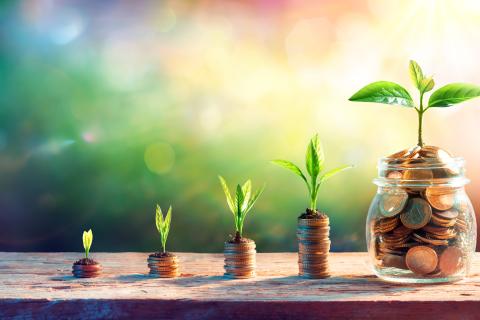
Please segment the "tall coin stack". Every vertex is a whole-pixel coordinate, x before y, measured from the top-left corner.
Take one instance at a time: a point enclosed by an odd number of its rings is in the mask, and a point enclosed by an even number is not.
[[[473,222],[469,220],[471,216],[468,199],[463,196],[464,191],[458,187],[449,185],[446,181],[451,178],[458,176],[457,168],[448,165],[453,162],[449,153],[437,147],[431,146],[417,147],[390,155],[391,169],[383,174],[388,180],[397,179],[398,183],[393,187],[389,186],[381,188],[377,196],[374,209],[377,213],[370,227],[374,238],[375,253],[379,268],[394,268],[408,270],[419,277],[448,277],[461,271],[465,265],[465,260],[471,245],[467,233]]]
[[[328,262],[328,257],[330,249],[329,228],[329,218],[324,214],[320,214],[318,218],[305,219],[299,218],[297,228],[297,236],[299,247],[299,257],[298,261],[299,267],[299,275],[308,278],[326,278],[330,276]]]
[[[256,259],[256,246],[253,240],[245,238],[241,238],[241,241],[233,241],[225,242],[224,253],[225,263],[224,267],[225,271],[225,276],[233,278],[243,279],[255,277]]]
[[[150,254],[147,260],[150,271],[149,274],[152,276],[162,278],[173,278],[178,276],[179,272],[178,268],[179,266],[177,257],[173,254],[169,253],[163,254],[165,253],[156,253],[154,254]]]

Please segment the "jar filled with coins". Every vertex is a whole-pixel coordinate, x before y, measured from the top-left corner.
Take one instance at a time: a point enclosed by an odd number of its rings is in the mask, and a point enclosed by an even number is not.
[[[402,283],[432,283],[457,281],[467,277],[476,245],[476,222],[473,208],[464,188],[468,180],[465,176],[464,159],[452,157],[446,150],[432,146],[416,147],[396,153],[379,161],[379,176],[373,182],[379,187],[369,209],[366,227],[367,246],[375,274],[384,280]]]

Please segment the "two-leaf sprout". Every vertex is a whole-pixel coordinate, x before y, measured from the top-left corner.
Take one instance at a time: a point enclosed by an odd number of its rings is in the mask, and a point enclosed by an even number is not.
[[[228,206],[234,217],[236,235],[235,236],[235,240],[241,239],[243,235],[243,227],[245,219],[247,214],[252,208],[256,201],[263,191],[265,187],[265,185],[260,189],[254,193],[252,193],[252,185],[251,180],[247,180],[242,186],[238,184],[235,193],[234,197],[231,196],[229,189],[225,180],[222,176],[219,176],[219,179],[225,194],[227,201]]]
[[[88,232],[86,231],[83,232],[82,241],[83,239],[83,245],[85,252],[85,258],[88,259],[89,252],[92,244],[93,238],[93,233],[91,229]]]
[[[316,212],[317,210],[317,201],[319,189],[322,184],[330,178],[340,172],[353,167],[350,165],[345,165],[323,173],[325,159],[322,146],[318,134],[315,134],[308,145],[306,155],[306,168],[309,176],[309,180],[301,169],[292,162],[284,160],[274,160],[271,162],[291,171],[300,177],[304,181],[307,186],[310,200],[309,207],[311,211]]]
[[[164,219],[164,217],[161,209],[159,205],[157,203],[156,210],[156,215],[155,217],[156,227],[160,235],[161,239],[163,253],[167,252],[166,251],[166,244],[170,228],[171,221],[172,207],[170,206],[166,215]]]
[[[449,107],[455,104],[480,96],[480,87],[476,85],[464,83],[454,83],[448,84],[438,89],[431,94],[427,105],[424,105],[423,99],[424,94],[432,90],[435,84],[433,78],[425,76],[420,66],[414,61],[410,61],[409,68],[411,78],[420,95],[418,104],[414,103],[412,98],[408,91],[400,85],[389,81],[380,81],[369,84],[358,91],[349,99],[350,101],[371,102],[394,105],[398,105],[416,109],[418,116],[418,146],[423,147],[424,144],[422,135],[423,115],[428,109],[435,107]]]

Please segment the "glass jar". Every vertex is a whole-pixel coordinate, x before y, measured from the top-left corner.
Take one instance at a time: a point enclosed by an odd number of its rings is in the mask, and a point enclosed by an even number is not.
[[[472,259],[476,246],[476,221],[473,207],[463,187],[470,181],[465,177],[464,159],[446,156],[442,158],[414,158],[410,159],[390,157],[380,159],[378,167],[379,175],[373,182],[378,186],[378,190],[370,206],[366,226],[367,245],[370,259],[374,272],[378,277],[387,281],[402,283],[433,283],[458,281],[468,276]]]

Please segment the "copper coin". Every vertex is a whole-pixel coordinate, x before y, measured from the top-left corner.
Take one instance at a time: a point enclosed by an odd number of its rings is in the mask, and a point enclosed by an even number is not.
[[[432,180],[433,178],[433,174],[432,170],[426,169],[412,169],[414,168],[406,170],[403,172],[403,179],[406,180],[414,181],[419,180]]]
[[[403,176],[401,172],[399,171],[391,171],[387,173],[386,177],[389,179],[402,179]]]
[[[402,150],[393,154],[392,154],[386,158],[393,159],[403,158],[406,157],[408,155],[409,151],[408,149],[404,149],[406,150]]]
[[[409,249],[406,256],[406,265],[412,272],[420,275],[424,275],[432,272],[437,268],[438,258],[436,252],[432,248],[425,246],[417,246]]]
[[[403,256],[392,254],[385,254],[382,258],[382,265],[386,267],[393,267],[401,269],[408,269],[405,262],[405,257]]]
[[[316,226],[321,227],[330,225],[329,224],[329,218],[325,216],[326,217],[311,219],[298,219],[298,225],[301,226]]]
[[[454,209],[449,209],[451,210],[443,211],[439,211],[435,212],[436,215],[442,218],[449,219],[454,219],[458,217],[459,213],[458,211]]]
[[[442,273],[447,276],[454,274],[460,270],[463,266],[463,254],[461,250],[457,247],[448,247],[444,250],[440,256],[439,263],[439,267]]]
[[[404,212],[400,216],[403,225],[411,229],[419,229],[426,225],[430,221],[432,214],[432,210],[429,204],[424,200],[420,198],[414,198],[409,200],[406,208]]]
[[[432,186],[427,188],[425,192],[425,196],[428,201],[432,206],[434,208],[438,210],[444,211],[452,208],[455,202],[455,198],[457,189],[456,188],[448,187],[436,186]]]
[[[396,215],[402,211],[406,204],[408,200],[408,194],[404,190],[396,188],[398,189],[391,189],[386,191],[380,195],[379,204],[379,208],[382,215],[387,217],[391,217]]]

